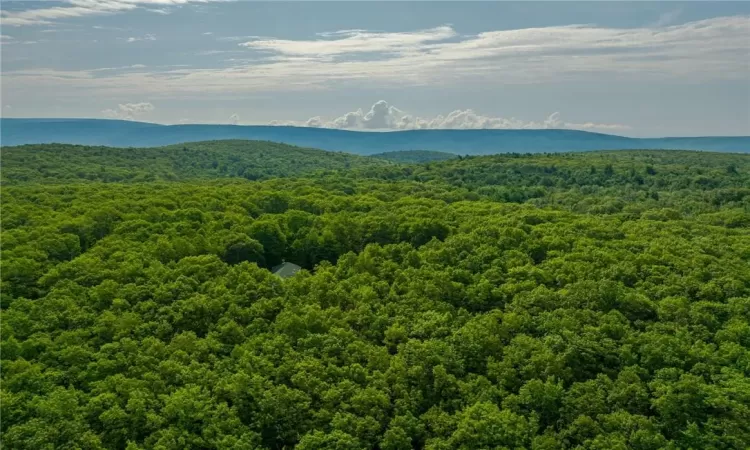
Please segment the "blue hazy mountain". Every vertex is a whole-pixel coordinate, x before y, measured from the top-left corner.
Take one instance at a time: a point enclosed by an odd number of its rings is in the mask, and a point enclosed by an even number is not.
[[[388,132],[364,132],[302,127],[274,126],[200,125],[163,125],[131,121],[88,119],[7,119],[0,120],[0,143],[4,146],[45,143],[61,143],[123,147],[148,147],[199,141],[231,139],[266,140],[301,146],[368,155],[386,152],[413,150],[448,152],[458,154],[486,154],[512,152],[552,152],[631,149],[672,149],[741,152],[750,152],[750,137],[697,137],[633,138],[574,130],[547,129],[533,130],[419,130]]]

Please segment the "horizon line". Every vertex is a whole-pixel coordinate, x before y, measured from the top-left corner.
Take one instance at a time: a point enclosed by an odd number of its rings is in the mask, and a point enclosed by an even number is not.
[[[56,121],[99,121],[131,123],[170,127],[189,126],[222,126],[227,127],[286,128],[313,130],[319,130],[368,134],[373,133],[393,133],[426,132],[436,131],[441,132],[449,131],[454,132],[475,132],[480,131],[484,132],[491,131],[499,132],[508,131],[526,131],[530,132],[549,131],[556,131],[575,132],[638,140],[651,139],[711,138],[750,138],[750,135],[704,135],[682,136],[658,136],[646,137],[630,136],[567,128],[485,128],[467,129],[445,128],[415,129],[401,130],[395,129],[377,129],[365,130],[289,125],[259,124],[198,123],[163,123],[134,120],[110,118],[82,117],[0,117],[0,120]]]

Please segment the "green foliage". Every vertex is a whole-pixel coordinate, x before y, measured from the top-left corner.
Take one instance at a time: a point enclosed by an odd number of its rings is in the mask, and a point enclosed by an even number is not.
[[[257,141],[225,140],[188,143],[152,148],[123,148],[95,147],[61,144],[41,144],[2,148],[2,184],[13,184],[33,182],[60,182],[83,181],[114,182],[140,182],[233,177],[254,180],[290,176],[320,171],[382,166],[386,161],[342,153],[336,153],[298,147],[273,142]]]
[[[3,149],[3,175],[16,184],[3,186],[2,257],[2,372],[0,432],[6,448],[285,449],[746,449],[750,439],[750,157],[682,152],[632,152],[465,158],[419,166],[372,165],[297,179],[211,180],[216,173],[199,169],[213,149],[179,163],[197,168],[179,175],[193,180],[115,183],[67,182],[65,163],[47,169],[55,176],[20,181],[19,149]],[[305,269],[285,281],[267,270],[283,259]],[[96,161],[73,147],[70,160]],[[278,161],[288,174],[303,174],[288,161]],[[311,160],[305,170],[330,169]]]
[[[409,164],[414,163],[424,163],[428,162],[448,160],[461,157],[454,154],[436,151],[413,150],[411,151],[397,151],[381,153],[371,155],[369,157],[387,160],[392,162]]]
[[[529,203],[542,207],[563,208],[577,212],[595,214],[619,214],[630,217],[652,210],[667,208],[690,214],[717,211],[716,222],[745,227],[744,216],[735,214],[747,206],[750,195],[750,160],[746,154],[712,154],[684,151],[609,151],[599,152],[559,154],[508,154],[489,156],[466,156],[458,159],[411,166],[391,166],[364,168],[357,171],[361,176],[385,179],[403,179],[434,183],[444,183],[469,190],[479,196],[500,202]],[[657,211],[651,211],[656,215],[664,215]]]

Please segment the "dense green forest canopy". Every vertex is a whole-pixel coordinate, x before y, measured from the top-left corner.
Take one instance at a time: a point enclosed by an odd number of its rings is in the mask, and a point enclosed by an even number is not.
[[[196,150],[180,162],[186,169],[173,181],[138,182],[125,174],[122,183],[106,183],[50,166],[48,176],[30,175],[3,186],[2,235],[2,442],[6,448],[263,449],[746,449],[750,440],[750,156],[655,151],[463,158],[417,166],[351,160],[349,168],[310,161],[305,173],[293,168],[300,154],[278,159],[260,182],[229,178],[203,169],[210,157]],[[268,269],[284,259],[305,268],[287,281],[273,275]],[[7,158],[3,148],[3,176],[33,167],[18,167],[22,154]],[[80,165],[100,167],[102,158],[77,155]],[[134,162],[133,171],[143,174],[144,164]]]
[[[422,163],[454,159],[460,157],[455,154],[435,151],[413,150],[411,151],[397,151],[381,153],[370,155],[370,157],[388,160],[393,162],[402,163]]]
[[[2,180],[3,184],[30,182],[54,182],[80,180],[90,181],[117,182],[169,181],[191,179],[237,177],[252,180],[299,175],[318,171],[380,166],[388,163],[384,161],[345,153],[330,152],[264,141],[225,140],[189,143],[151,148],[123,148],[101,147],[60,144],[41,144],[2,148],[3,169]]]

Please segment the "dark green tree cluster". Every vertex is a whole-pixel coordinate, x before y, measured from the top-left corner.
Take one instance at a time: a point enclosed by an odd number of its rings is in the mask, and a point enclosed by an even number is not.
[[[2,444],[12,449],[413,449],[746,449],[750,443],[750,231],[750,195],[744,182],[750,175],[750,158],[738,155],[656,152],[471,158],[419,166],[399,166],[321,173],[315,177],[259,181],[201,180],[167,182],[23,184],[3,187],[2,256]],[[289,280],[276,277],[268,269],[284,259],[305,268]],[[497,189],[540,189],[529,199],[504,200]],[[600,211],[593,206],[616,201],[623,206]],[[633,184],[630,169],[646,180]],[[543,180],[536,185],[522,181],[526,176]],[[691,164],[680,173],[681,155]]]

